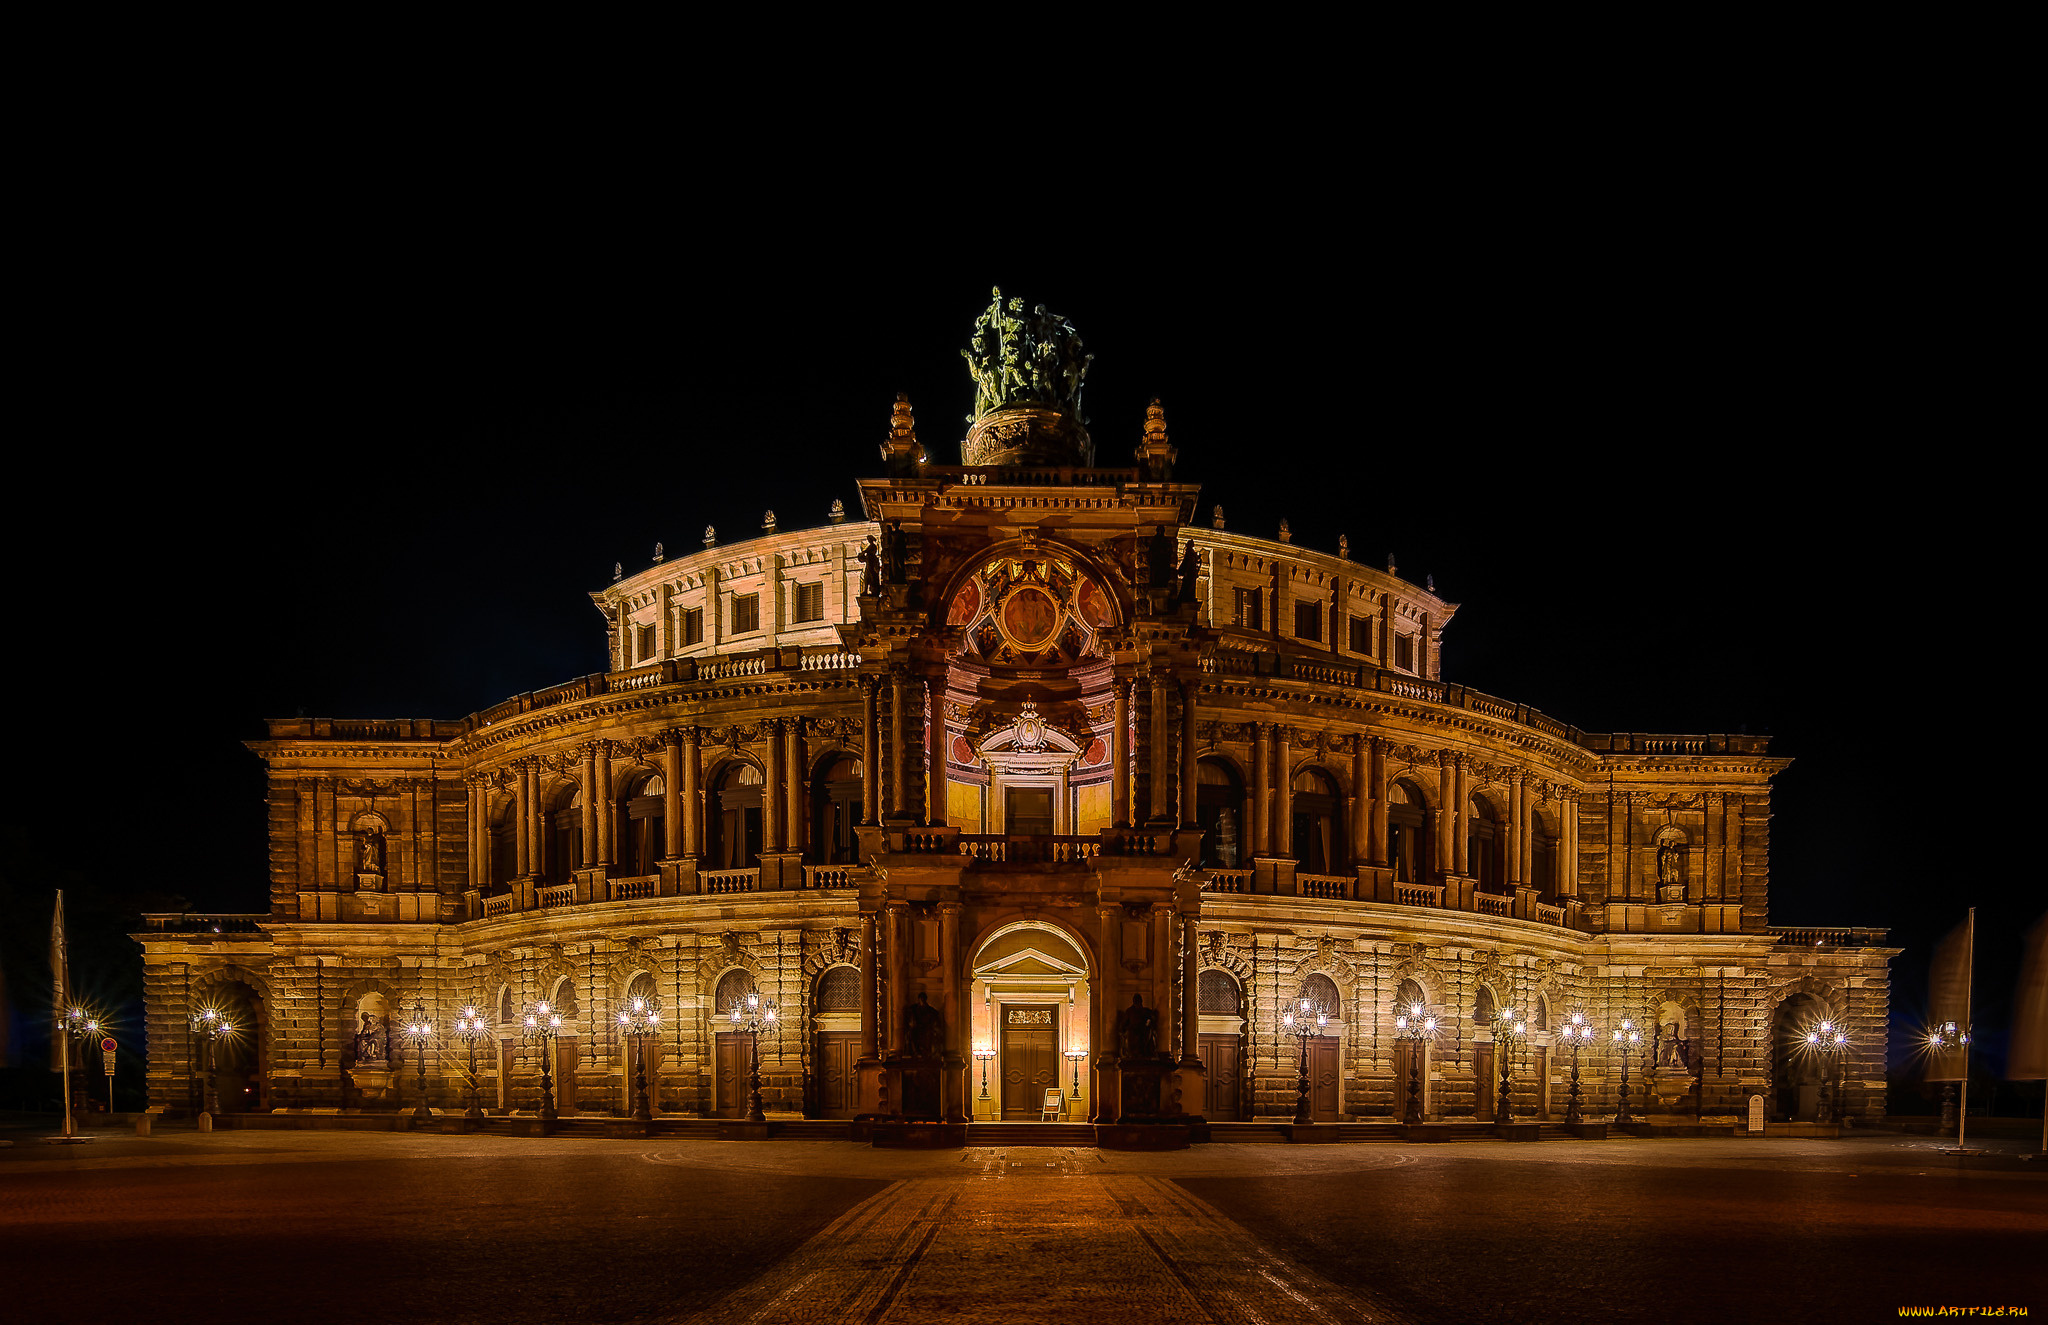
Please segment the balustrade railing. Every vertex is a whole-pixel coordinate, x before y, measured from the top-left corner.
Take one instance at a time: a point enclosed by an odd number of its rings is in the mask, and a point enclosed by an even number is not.
[[[734,677],[765,675],[769,669],[765,658],[758,656],[735,658],[712,658],[699,661],[696,668],[697,677],[701,680],[723,679]]]
[[[612,674],[607,677],[605,687],[608,692],[629,691],[656,687],[664,683],[664,670],[661,664],[657,663],[625,672]]]
[[[1253,870],[1216,869],[1210,871],[1202,886],[1202,892],[1222,894],[1244,894],[1250,892]]]
[[[154,932],[177,933],[258,933],[262,922],[270,918],[267,913],[166,913],[143,916],[147,929]]]
[[[805,652],[802,656],[799,669],[807,671],[857,669],[862,662],[859,652],[841,651],[829,651],[816,653]]]
[[[705,894],[721,895],[758,892],[760,888],[760,868],[755,868],[700,872],[700,876]]]
[[[1356,878],[1349,876],[1333,876],[1297,873],[1296,878],[1300,895],[1313,898],[1333,900],[1343,900],[1350,896]]]
[[[1444,886],[1406,883],[1393,884],[1397,904],[1411,906],[1441,908],[1443,903]]]
[[[1104,832],[1100,839],[1100,855],[1125,857],[1154,857],[1172,854],[1174,834],[1171,830],[1115,829]],[[1087,838],[1078,838],[1074,840],[1094,840]]]
[[[610,895],[612,900],[635,900],[654,897],[658,893],[659,875],[615,879],[610,882]]]
[[[542,909],[546,909],[574,904],[576,887],[572,884],[541,888],[536,890],[537,904]]]
[[[1534,909],[1539,922],[1562,927],[1566,922],[1566,907],[1537,902]]]
[[[1779,945],[1810,947],[1860,947],[1881,945],[1888,933],[1888,929],[1782,927],[1774,926],[1769,929]]]
[[[1475,910],[1481,914],[1504,917],[1512,916],[1513,896],[1497,895],[1475,891],[1474,896]]]
[[[510,893],[495,894],[482,897],[482,913],[485,918],[512,914],[514,898]]]
[[[1066,864],[1103,855],[1103,841],[1097,836],[1057,835],[961,835],[957,839],[960,853],[979,863],[990,864]]]
[[[856,886],[853,874],[856,867],[845,865],[806,865],[802,867],[804,889],[843,888]]]

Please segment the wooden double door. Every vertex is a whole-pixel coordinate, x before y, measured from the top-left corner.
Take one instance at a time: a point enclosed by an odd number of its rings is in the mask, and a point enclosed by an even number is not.
[[[715,1114],[724,1118],[742,1118],[746,1116],[750,1099],[751,1047],[750,1037],[742,1033],[720,1032],[715,1035]]]
[[[854,1117],[858,1107],[858,1084],[856,1066],[859,1057],[860,1037],[859,1032],[820,1032],[817,1036],[814,1063],[817,1117],[848,1120]]]
[[[1035,1120],[1040,1118],[1047,1090],[1062,1087],[1056,1014],[1048,1006],[1002,1005],[1002,1115],[1003,1119]]]
[[[1204,1067],[1205,1098],[1203,1105],[1203,1116],[1210,1121],[1233,1121],[1238,1119],[1241,1082],[1241,1048],[1239,1036],[1233,1033],[1204,1033],[1198,1037],[1198,1052]]]

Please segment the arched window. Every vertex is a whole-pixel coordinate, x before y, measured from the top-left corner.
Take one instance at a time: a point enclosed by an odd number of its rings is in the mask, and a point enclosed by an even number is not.
[[[1482,984],[1477,987],[1475,995],[1473,1017],[1475,1027],[1489,1031],[1498,1014],[1498,1006],[1494,992],[1489,986]]]
[[[817,979],[816,1008],[819,1013],[859,1013],[861,985],[857,968],[841,965],[829,968]]]
[[[714,802],[709,820],[708,856],[712,870],[750,868],[758,865],[762,839],[763,776],[759,770],[747,763],[733,763],[719,777],[713,792]]]
[[[1503,850],[1506,837],[1497,810],[1485,796],[1475,795],[1470,798],[1468,821],[1468,871],[1482,891],[1500,893],[1505,887],[1505,873],[1503,867]]]
[[[1407,781],[1396,781],[1389,787],[1388,830],[1389,861],[1397,882],[1420,883],[1425,881],[1429,858],[1425,846],[1426,802],[1420,790]]]
[[[1307,1000],[1313,1009],[1327,1014],[1333,1019],[1342,1020],[1343,1009],[1338,989],[1334,983],[1327,975],[1318,972],[1309,974],[1303,982],[1297,996],[1297,1000]]]
[[[581,821],[582,791],[572,787],[559,794],[552,812],[544,817],[545,838],[544,849],[545,866],[544,877],[549,884],[571,883],[574,871],[583,867]]]
[[[1550,1029],[1549,1006],[1547,996],[1539,995],[1536,1000],[1531,1029],[1539,1031],[1546,1031]]]
[[[552,1010],[560,1015],[564,1022],[564,1033],[570,1033],[571,1024],[580,1011],[574,979],[566,976],[556,983],[553,997],[549,1000]]]
[[[629,984],[624,996],[629,1007],[633,999],[653,1000],[659,995],[653,976],[649,973],[643,972],[636,975]]]
[[[665,849],[665,781],[659,773],[646,775],[626,796],[620,798],[616,854],[618,867],[627,875],[642,876],[655,874]]]
[[[1202,864],[1208,868],[1239,869],[1243,854],[1241,817],[1245,798],[1241,783],[1232,768],[1221,760],[1202,759],[1197,766],[1197,819],[1204,835],[1202,841]]]
[[[1343,859],[1343,843],[1338,829],[1340,800],[1337,786],[1327,773],[1310,766],[1295,773],[1292,783],[1293,845],[1301,872],[1327,875],[1340,866]]]
[[[862,810],[863,786],[861,761],[844,755],[836,757],[812,779],[813,820],[810,849],[814,864],[852,864],[859,862],[859,845],[855,831]]]
[[[728,1017],[734,1004],[742,1000],[750,993],[755,992],[755,986],[752,975],[744,969],[733,969],[722,976],[715,989],[714,1000],[715,1014]]]
[[[501,1025],[510,1024],[514,1021],[514,1006],[511,988],[508,986],[500,990],[497,1006],[497,1020]]]
[[[489,878],[494,890],[507,890],[518,869],[516,805],[508,798],[491,819],[489,849]]]
[[[1215,968],[1201,971],[1198,980],[1198,1014],[1241,1016],[1242,1000],[1238,982],[1227,972]]]
[[[1531,814],[1531,830],[1532,834],[1531,857],[1532,878],[1528,882],[1547,898],[1556,898],[1562,892],[1562,880],[1560,876],[1559,837],[1555,821],[1551,815],[1539,810]]]
[[[1426,1007],[1426,1000],[1420,984],[1412,979],[1404,979],[1398,984],[1395,997],[1397,1015],[1412,1016],[1417,1005]]]

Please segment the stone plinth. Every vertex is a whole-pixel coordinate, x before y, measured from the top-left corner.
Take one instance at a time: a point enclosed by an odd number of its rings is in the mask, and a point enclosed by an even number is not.
[[[945,1149],[964,1148],[967,1140],[967,1124],[897,1119],[873,1122],[870,1126],[871,1145],[876,1148],[899,1149]]]
[[[1540,1139],[1540,1124],[1533,1122],[1511,1122],[1495,1124],[1492,1130],[1496,1136],[1503,1140],[1519,1142],[1534,1142]]]
[[[1142,1151],[1174,1150],[1188,1148],[1191,1129],[1184,1123],[1120,1123],[1098,1124],[1096,1128],[1096,1142],[1099,1148],[1113,1150]]]

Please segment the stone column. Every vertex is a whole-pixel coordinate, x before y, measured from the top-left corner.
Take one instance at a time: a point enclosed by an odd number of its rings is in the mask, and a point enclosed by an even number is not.
[[[665,733],[663,757],[664,811],[664,858],[673,859],[684,855],[684,826],[682,820],[681,758],[679,734],[673,730]]]
[[[583,746],[583,771],[580,821],[581,865],[588,866],[598,861],[597,818],[597,752],[596,742]]]
[[[703,810],[701,790],[701,730],[692,724],[683,729],[682,772],[682,797],[684,854],[701,858],[703,851]]]
[[[1511,885],[1521,885],[1526,878],[1525,863],[1525,829],[1527,810],[1524,773],[1520,770],[1511,770],[1509,777],[1509,840],[1506,854],[1507,882]]]
[[[615,840],[617,808],[613,793],[611,750],[610,742],[598,742],[595,765],[597,784],[597,861],[606,865],[615,864],[617,857]]]
[[[1253,790],[1252,854],[1256,856],[1271,855],[1270,823],[1271,819],[1271,807],[1269,725],[1257,722],[1254,726],[1253,753]]]
[[[892,670],[890,677],[891,703],[890,728],[890,803],[892,815],[908,818],[912,815],[907,769],[906,720],[907,690],[906,679],[900,670]]]
[[[802,718],[787,719],[784,733],[786,742],[785,775],[788,784],[786,814],[787,851],[800,857],[805,850],[808,824],[806,786],[806,757]]]
[[[1627,855],[1625,824],[1625,794],[1610,790],[1607,799],[1606,876],[1606,901],[1618,902],[1627,900],[1629,889],[1629,863]]]
[[[1560,894],[1566,897],[1576,897],[1578,893],[1579,848],[1578,809],[1578,797],[1576,792],[1568,788],[1562,794],[1560,858],[1558,866]]]
[[[1198,779],[1198,742],[1196,718],[1196,682],[1186,682],[1181,688],[1182,707],[1179,811],[1181,827],[1191,829],[1198,825],[1197,795]]]
[[[864,676],[861,681],[863,712],[862,745],[862,822],[867,825],[878,824],[881,818],[881,741],[878,712],[878,679]]]
[[[1470,835],[1470,771],[1464,759],[1456,758],[1453,763],[1453,784],[1455,793],[1452,848],[1455,865],[1454,872],[1461,876],[1470,876],[1472,863],[1469,859]]]
[[[777,853],[784,849],[782,831],[782,812],[784,803],[782,757],[782,719],[769,719],[763,725],[765,775],[762,802],[763,815],[762,854]]]
[[[1284,723],[1275,726],[1275,765],[1273,773],[1273,782],[1276,794],[1271,835],[1273,842],[1272,855],[1290,857],[1294,855],[1292,827],[1291,729]]]
[[[1115,682],[1112,739],[1112,818],[1114,827],[1130,827],[1132,821],[1131,806],[1130,703],[1128,682],[1119,677]]]
[[[1351,814],[1348,822],[1350,841],[1349,848],[1352,866],[1357,866],[1373,859],[1371,829],[1376,813],[1370,774],[1370,759],[1367,739],[1363,734],[1353,737],[1352,786],[1353,790]]]
[[[1391,800],[1386,768],[1386,740],[1375,735],[1369,739],[1369,782],[1372,798],[1368,857],[1374,865],[1392,865],[1388,852]]]
[[[906,902],[892,900],[887,905],[887,930],[886,949],[889,1001],[879,1008],[888,1055],[895,1056],[903,1053],[903,1012],[908,1006],[905,982],[908,963],[905,949],[909,940],[908,907]]]
[[[944,825],[947,821],[945,766],[946,758],[946,731],[944,717],[944,682],[929,682],[925,682],[925,722],[927,737],[921,744],[924,751],[926,822],[931,825]]]
[[[483,872],[483,855],[479,825],[482,820],[479,804],[482,794],[480,783],[474,776],[465,779],[467,794],[468,850],[468,886],[471,891],[480,891],[485,887],[487,877]]]
[[[1724,793],[1711,791],[1704,794],[1705,816],[1704,857],[1704,893],[1707,900],[1719,901],[1724,899],[1724,820],[1726,797]]]
[[[1098,905],[1097,910],[1099,930],[1099,947],[1094,988],[1091,993],[1094,1027],[1091,1033],[1095,1081],[1095,1111],[1092,1122],[1113,1124],[1121,1114],[1121,1081],[1114,1030],[1119,1007],[1119,988],[1115,972],[1121,970],[1121,907],[1114,905]]]
[[[1452,843],[1457,825],[1457,779],[1455,773],[1453,754],[1448,750],[1438,752],[1438,803],[1436,820],[1434,869],[1442,875],[1456,872],[1455,854]]]
[[[1190,1066],[1199,1061],[1199,1005],[1198,984],[1199,976],[1197,918],[1192,912],[1180,915],[1180,926],[1183,994],[1180,1025],[1180,1058],[1182,1066]]]
[[[878,1050],[877,1032],[879,989],[876,956],[877,921],[875,913],[863,910],[860,914],[861,930],[860,967],[862,986],[861,1011],[861,1058],[876,1059]]]
[[[959,959],[959,926],[960,904],[943,901],[939,906],[941,922],[941,964],[944,976],[942,1005],[945,1028],[942,1074],[942,1120],[948,1123],[965,1124],[968,1120],[966,1034]]]
[[[1168,743],[1170,726],[1166,719],[1168,690],[1166,680],[1155,674],[1150,680],[1147,697],[1148,735],[1147,745],[1149,776],[1146,819],[1149,824],[1168,821],[1174,814],[1173,803],[1168,793],[1170,760]]]
[[[515,766],[514,805],[517,876],[533,874],[533,828],[532,823],[533,775],[530,766],[523,764]]]

